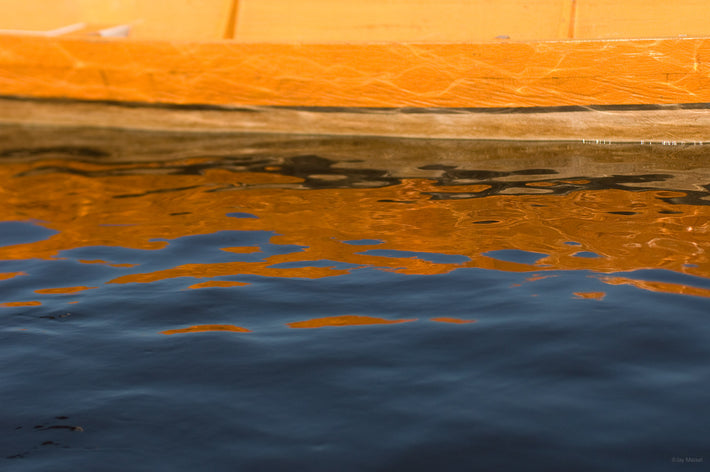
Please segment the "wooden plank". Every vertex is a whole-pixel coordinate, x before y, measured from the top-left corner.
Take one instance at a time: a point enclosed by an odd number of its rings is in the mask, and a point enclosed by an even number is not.
[[[275,106],[427,108],[548,107],[576,105],[710,103],[710,39],[694,38],[659,40],[608,41],[578,41],[478,44],[244,44],[236,42],[161,42],[102,39],[42,38],[0,36],[0,95],[179,104],[204,104],[234,106]]]
[[[514,40],[539,40],[562,39],[567,37],[570,19],[570,0],[498,0],[494,2],[462,0],[371,0],[345,1],[321,0],[240,0],[236,40],[255,42],[335,42],[416,41],[495,41],[505,37]]]

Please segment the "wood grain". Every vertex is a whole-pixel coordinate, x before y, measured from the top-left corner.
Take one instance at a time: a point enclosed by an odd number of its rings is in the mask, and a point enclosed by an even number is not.
[[[602,144],[617,143],[697,144],[710,142],[710,109],[610,110],[508,113],[471,112],[449,113],[400,113],[393,111],[368,112],[360,110],[332,112],[264,107],[228,110],[150,107],[129,107],[102,103],[0,99],[0,123],[35,125],[74,126],[210,133],[238,132],[316,135],[418,137],[453,139],[577,141]]]
[[[44,38],[0,36],[0,95],[179,104],[205,104],[235,106],[399,107],[439,108],[464,107],[543,107],[577,105],[710,103],[710,39],[698,38],[620,41],[566,41],[489,44],[470,43],[274,44],[246,44],[230,41],[208,42],[163,42],[102,39]]]

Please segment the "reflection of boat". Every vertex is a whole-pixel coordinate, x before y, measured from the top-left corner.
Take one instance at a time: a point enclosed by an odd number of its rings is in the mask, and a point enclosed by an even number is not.
[[[630,285],[647,290],[710,297],[707,279],[710,268],[710,170],[705,146],[587,146],[580,143],[535,143],[345,137],[323,137],[234,134],[229,135],[33,127],[4,127],[0,127],[0,177],[4,198],[0,214],[0,260],[7,262],[0,279],[23,281],[29,271],[20,271],[20,260],[74,265],[77,271],[102,268],[103,280],[33,288],[32,298],[1,300],[11,306],[40,306],[41,300],[93,292],[112,284],[159,283],[170,280],[183,289],[230,291],[247,290],[265,279],[325,279],[363,270],[412,275],[448,274],[465,268],[520,273],[526,284],[566,273],[596,274],[605,285]],[[603,290],[586,287],[569,292],[571,298],[601,300]],[[309,327],[369,321],[357,318],[319,319],[323,313]],[[194,244],[200,251],[184,251]]]
[[[455,0],[443,3],[432,0],[409,1],[247,0],[173,0],[167,13],[160,1],[140,0],[117,2],[90,0],[27,0],[1,2],[0,12],[0,120],[7,122],[58,123],[149,128],[483,138],[544,139],[586,139],[606,141],[701,141],[710,139],[710,41],[706,24],[710,4],[695,1],[631,0],[502,0],[494,2]]]

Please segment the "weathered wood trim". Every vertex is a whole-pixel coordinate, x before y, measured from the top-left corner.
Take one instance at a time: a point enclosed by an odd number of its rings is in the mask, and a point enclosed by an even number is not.
[[[555,141],[626,142],[693,143],[710,142],[710,109],[702,107],[615,109],[611,108],[599,110],[575,108],[569,111],[543,111],[496,113],[470,111],[428,110],[424,113],[402,113],[395,110],[352,110],[320,112],[315,109],[297,109],[273,107],[256,107],[236,109],[221,109],[217,107],[174,106],[164,107],[58,100],[22,100],[5,98],[0,100],[0,123],[34,125],[77,126],[212,133],[236,132],[283,133],[322,135],[385,136],[457,139],[551,140]]]

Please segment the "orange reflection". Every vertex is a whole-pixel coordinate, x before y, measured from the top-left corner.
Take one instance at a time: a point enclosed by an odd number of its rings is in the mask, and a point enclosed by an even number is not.
[[[128,268],[137,266],[139,264],[131,264],[127,263],[115,264],[102,260],[78,260],[78,262],[85,264],[99,264],[120,268]]]
[[[468,320],[456,318],[448,317],[438,317],[429,319],[432,321],[444,323],[463,324],[475,323],[477,321],[475,320]]]
[[[525,184],[532,187],[552,187],[558,185],[558,183],[554,182],[549,182],[544,181],[540,182],[532,182]]]
[[[1,308],[2,307],[18,307],[39,306],[43,304],[39,301],[27,301],[23,302],[10,302],[0,303]]]
[[[641,289],[657,292],[675,294],[689,295],[703,297],[710,297],[710,289],[706,289],[682,284],[652,281],[645,281],[619,277],[604,277],[600,279],[606,283],[612,285],[631,285]]]
[[[177,334],[201,332],[228,331],[231,332],[240,332],[244,333],[251,332],[251,330],[233,325],[213,324],[207,324],[205,325],[197,325],[186,328],[167,330],[161,332],[161,334],[170,335]]]
[[[13,272],[11,273],[0,273],[0,280],[7,280],[19,276],[28,275],[24,272]]]
[[[232,281],[209,281],[195,284],[188,287],[189,289],[212,288],[226,288],[233,287],[250,285],[249,283]]]
[[[106,283],[148,283],[178,277],[216,277],[237,274],[253,274],[273,277],[306,278],[312,279],[347,274],[348,270],[338,270],[326,267],[310,267],[286,269],[271,268],[269,263],[230,262],[230,263],[189,264],[162,271],[148,273],[127,275],[112,280]]]
[[[63,251],[81,247],[96,246],[157,250],[166,247],[175,238],[233,230],[274,232],[268,244],[298,245],[304,249],[269,256],[257,262],[181,263],[160,271],[121,275],[119,271],[111,283],[146,283],[177,277],[211,278],[245,274],[273,277],[321,278],[346,274],[348,269],[308,266],[308,261],[336,261],[358,267],[372,267],[408,274],[441,274],[468,267],[519,272],[565,270],[587,270],[605,273],[629,271],[644,268],[669,270],[706,277],[710,274],[710,205],[671,204],[660,199],[684,197],[684,192],[661,190],[629,191],[616,189],[575,191],[567,194],[499,194],[476,198],[456,198],[461,193],[473,194],[487,189],[481,185],[444,185],[428,179],[403,179],[396,185],[373,188],[326,188],[309,191],[297,188],[305,179],[262,172],[233,172],[223,169],[208,169],[200,173],[158,174],[161,164],[102,164],[63,160],[48,160],[32,162],[13,162],[0,165],[3,196],[0,221],[46,221],[42,225],[60,232],[42,241],[0,247],[0,260],[54,259]],[[427,256],[386,257],[366,253],[366,248],[342,242],[365,238],[383,240],[378,249],[419,253],[464,256],[463,262],[441,262]],[[483,254],[511,248],[548,255],[534,264],[510,262]],[[232,253],[257,253],[261,247],[221,247]],[[236,208],[259,218],[237,218],[226,216]],[[135,174],[110,174],[141,167]],[[595,253],[601,257],[578,257],[580,252]],[[201,162],[205,160],[194,159],[169,163]],[[109,264],[119,269],[136,265]],[[299,263],[303,266],[278,266],[285,263]],[[105,261],[80,260],[84,263],[101,263]],[[45,173],[44,168],[64,169]],[[435,199],[432,194],[452,197]],[[80,172],[95,172],[86,177]]]
[[[581,299],[590,299],[601,300],[605,297],[606,293],[604,292],[574,292],[575,297]]]
[[[416,321],[416,319],[390,320],[383,318],[366,316],[352,315],[344,315],[340,316],[335,316],[319,318],[304,321],[287,323],[290,328],[319,328],[337,326],[377,325],[388,324],[396,324]]]
[[[557,275],[543,275],[545,276],[538,275],[536,274],[535,276],[529,277],[525,279],[527,282],[532,282],[541,280],[554,277],[557,277]]]
[[[77,286],[79,287],[65,287],[61,288],[39,289],[34,291],[35,293],[42,294],[71,294],[83,291],[98,288],[96,287]]]
[[[247,246],[245,247],[234,247],[220,248],[224,251],[243,254],[256,253],[261,252],[261,248],[252,246]]]

